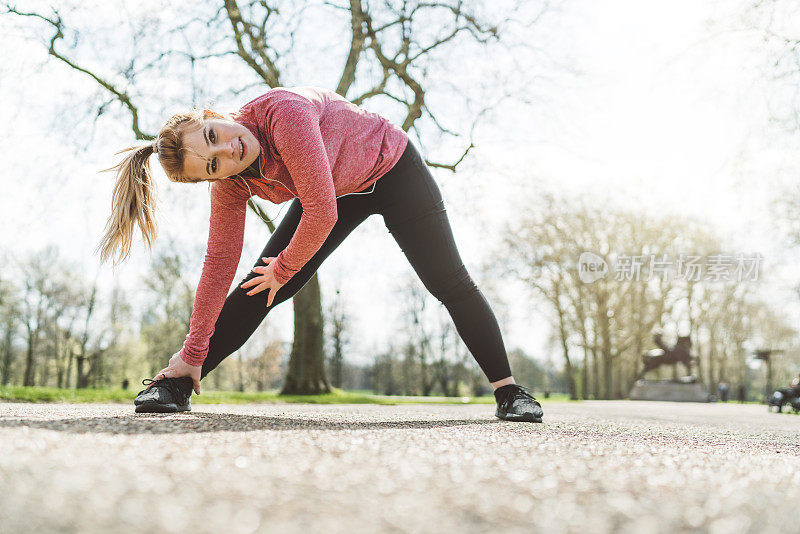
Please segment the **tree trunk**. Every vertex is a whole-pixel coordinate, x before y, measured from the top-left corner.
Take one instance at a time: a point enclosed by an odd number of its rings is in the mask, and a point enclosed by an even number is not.
[[[245,392],[244,381],[244,364],[243,357],[241,351],[239,351],[238,358],[238,392]]]
[[[62,388],[64,383],[64,365],[60,350],[61,350],[59,340],[60,342],[59,327],[54,319],[55,326],[53,334],[54,338],[54,351],[56,366],[56,382],[58,388]]]
[[[430,377],[430,370],[431,365],[427,363],[427,356],[429,353],[429,347],[430,347],[426,333],[420,328],[422,338],[419,345],[420,372],[421,386],[421,394],[424,396],[430,396],[433,387],[434,379]]]
[[[77,369],[76,388],[81,389],[87,387],[87,377],[84,371],[85,355],[81,354],[82,355],[77,357]]]
[[[709,347],[707,352],[708,356],[708,367],[707,386],[710,391],[714,391],[715,373],[715,365],[714,358],[715,354],[714,347],[715,340],[712,332],[709,342]]]
[[[105,349],[98,349],[92,353],[90,370],[91,384],[93,388],[96,388],[103,384],[105,378],[104,361],[104,357]]]
[[[589,347],[588,332],[586,326],[586,320],[584,308],[584,293],[581,289],[582,286],[578,286],[578,298],[573,300],[573,305],[577,318],[577,323],[583,347],[583,361],[581,371],[581,377],[580,398],[584,400],[588,399],[589,361]]]
[[[325,374],[323,344],[323,325],[320,288],[316,273],[293,298],[294,308],[294,341],[290,358],[288,371],[281,394],[317,394],[330,392],[330,385]]]
[[[643,365],[641,361],[641,356],[644,351],[641,334],[641,329],[636,338],[633,351],[633,363],[631,367],[631,374],[629,375],[626,390],[629,393],[635,383],[639,373],[639,366]]]
[[[12,350],[12,346],[13,332],[10,326],[6,331],[6,335],[4,341],[4,352],[2,378],[2,385],[6,385],[10,382],[11,372]]]
[[[448,365],[446,361],[442,359],[438,363],[438,375],[440,386],[442,389],[442,394],[445,396],[452,396],[451,383],[449,372]]]
[[[452,388],[449,395],[454,397],[459,395],[459,386],[462,372],[462,365],[460,362],[453,365],[453,377]]]
[[[384,368],[386,375],[386,386],[384,391],[386,396],[387,395],[391,396],[396,394],[396,386],[394,378],[394,367],[393,363],[394,359],[392,355],[388,353],[386,360],[386,364]]]
[[[585,346],[584,351],[582,373],[582,378],[581,391],[580,396],[582,400],[588,399],[588,371],[589,359],[588,350]]]
[[[578,399],[573,368],[570,361],[568,354],[568,347],[564,343],[561,348],[564,350],[565,364],[564,370],[566,375],[569,394],[571,400],[576,400]]]
[[[73,366],[74,356],[74,349],[71,345],[68,354],[67,368],[66,373],[65,386],[63,387],[70,388],[71,386],[71,379]]]
[[[430,365],[427,363],[424,348],[420,355],[421,376],[421,380],[422,396],[430,396],[433,384],[433,380],[429,380],[429,375]]]
[[[413,347],[409,342],[405,346],[404,357],[402,366],[403,386],[404,395],[408,396],[414,394],[413,381],[413,373],[414,357]]]
[[[614,369],[615,380],[614,395],[614,399],[622,399],[624,395],[623,392],[625,382],[624,377],[624,370],[623,372],[624,364],[624,360],[621,354],[618,354],[614,356],[617,358],[618,362]]]
[[[610,332],[610,328],[607,316],[608,315],[604,314],[601,318],[602,323],[603,345],[602,351],[603,379],[603,399],[610,399],[612,396],[612,361]]]
[[[333,385],[338,388],[342,387],[343,378],[342,374],[343,352],[339,335],[334,340],[334,350],[331,364],[333,375]]]
[[[23,383],[24,386],[34,386],[34,354],[36,342],[36,336],[39,332],[33,332],[29,329],[28,347],[26,357],[26,362]]]
[[[571,400],[577,400],[578,398],[573,368],[569,356],[568,334],[565,316],[567,312],[562,308],[560,280],[555,286],[554,304],[557,312],[559,324],[559,336],[565,361],[565,366],[564,368],[566,376],[569,395]]]
[[[49,376],[50,362],[51,358],[49,357],[50,351],[49,343],[48,345],[45,345],[45,349],[42,353],[38,368],[40,373],[39,384],[41,386],[47,386],[49,381]]]

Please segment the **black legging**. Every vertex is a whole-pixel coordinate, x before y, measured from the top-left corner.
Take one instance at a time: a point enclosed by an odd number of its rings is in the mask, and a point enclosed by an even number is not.
[[[267,308],[267,289],[249,297],[240,284],[260,274],[251,271],[227,297],[216,323],[202,371],[203,378],[225,358],[241,347],[256,329],[271,309],[294,295],[309,281],[320,265],[354,229],[372,214],[381,213],[388,229],[406,256],[424,285],[447,309],[460,336],[491,383],[512,375],[498,323],[486,299],[472,280],[461,259],[455,243],[440,190],[415,146],[410,142],[395,166],[377,181],[371,193],[347,195],[337,198],[338,219],[322,246],[308,262],[276,293],[271,306]],[[299,199],[295,198],[261,254],[255,266],[264,266],[263,257],[276,257],[287,246],[299,223],[303,209]]]

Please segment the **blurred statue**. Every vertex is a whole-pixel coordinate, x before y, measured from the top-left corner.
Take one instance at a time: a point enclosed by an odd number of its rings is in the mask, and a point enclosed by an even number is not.
[[[679,336],[676,344],[672,347],[667,346],[663,341],[661,332],[656,332],[653,338],[655,343],[659,348],[648,351],[642,355],[642,360],[644,367],[637,377],[637,380],[642,378],[648,372],[658,368],[663,365],[682,363],[686,367],[688,375],[692,375],[692,364],[698,359],[690,353],[692,344],[689,336]]]

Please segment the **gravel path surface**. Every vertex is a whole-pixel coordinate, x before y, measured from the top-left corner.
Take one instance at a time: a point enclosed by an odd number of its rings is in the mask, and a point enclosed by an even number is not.
[[[709,532],[721,534],[800,531],[800,416],[768,413],[765,406],[614,401],[546,404],[544,424],[502,422],[493,417],[493,405],[203,405],[188,413],[167,415],[134,414],[128,405],[0,404],[0,532],[175,532],[204,533],[301,532],[305,534],[366,532],[457,533],[486,532],[606,533]]]

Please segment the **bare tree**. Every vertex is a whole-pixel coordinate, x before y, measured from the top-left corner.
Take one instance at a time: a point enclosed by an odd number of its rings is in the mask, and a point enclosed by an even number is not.
[[[111,290],[110,300],[108,304],[106,327],[103,332],[101,343],[105,348],[104,354],[107,364],[113,365],[116,378],[121,381],[128,377],[129,366],[131,361],[130,346],[133,336],[131,331],[132,313],[132,308],[124,289],[116,283]]]
[[[4,385],[8,385],[11,380],[14,351],[13,343],[16,337],[20,324],[20,319],[22,304],[19,299],[17,288],[10,281],[4,280],[0,280],[0,355],[2,355],[2,369],[0,372],[0,384]]]
[[[425,288],[416,280],[409,276],[407,284],[397,288],[398,300],[402,309],[401,314],[403,325],[408,341],[406,347],[407,353],[417,368],[419,390],[421,395],[426,396],[430,395],[436,381],[436,377],[432,368],[433,360],[433,353],[432,346],[435,333],[429,305],[433,299]]]
[[[59,275],[63,277],[66,273],[67,278],[58,280],[51,289],[48,295],[48,324],[52,329],[46,354],[50,353],[55,364],[57,388],[63,387],[68,378],[67,373],[68,361],[70,357],[70,343],[73,336],[73,328],[83,308],[82,302],[85,291],[81,284],[82,280],[73,272],[69,274],[62,265],[59,270]],[[42,383],[46,384],[47,380],[43,378]]]
[[[349,339],[350,325],[351,318],[347,312],[342,298],[339,289],[336,289],[334,298],[329,307],[328,314],[331,332],[329,337],[332,346],[328,360],[328,367],[332,375],[332,383],[336,388],[341,388],[343,383],[343,376],[342,374],[345,361],[344,353],[350,343]]]
[[[147,345],[147,356],[152,376],[162,368],[164,361],[169,359],[183,343],[190,320],[194,295],[194,291],[185,278],[185,261],[180,253],[171,248],[157,251],[149,273],[142,278],[141,283],[152,299],[144,312],[141,331]]]
[[[20,266],[23,277],[23,299],[22,321],[25,332],[25,339],[27,346],[23,377],[23,386],[35,386],[35,374],[39,351],[39,344],[44,332],[47,316],[48,291],[51,278],[55,275],[52,267],[57,264],[56,247],[49,246],[44,251],[32,253]]]
[[[255,369],[253,374],[255,377],[255,386],[258,391],[262,391],[272,387],[276,379],[280,380],[281,366],[281,361],[283,353],[283,343],[277,340],[272,340],[253,361]]]

